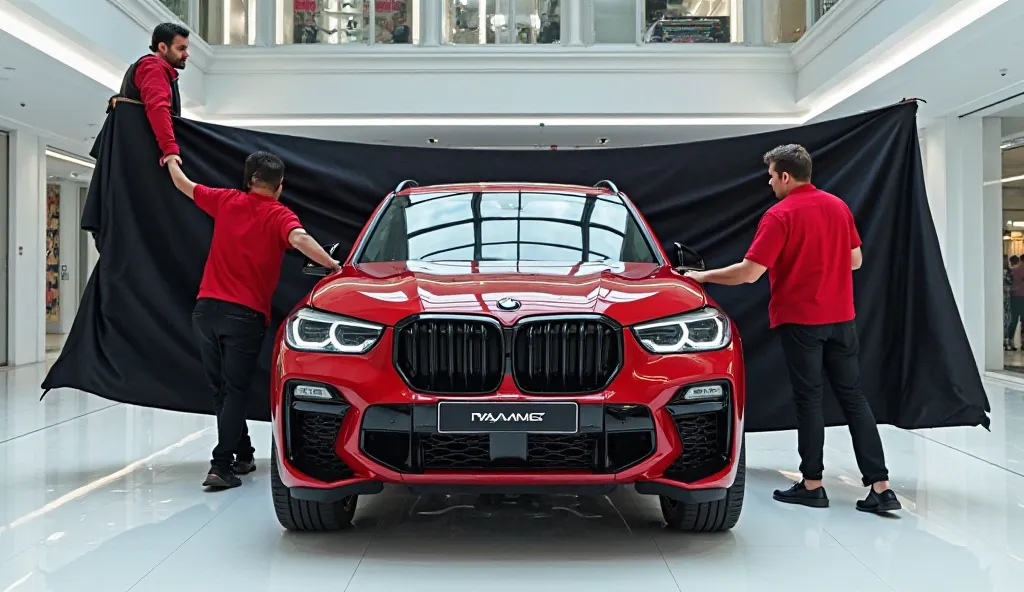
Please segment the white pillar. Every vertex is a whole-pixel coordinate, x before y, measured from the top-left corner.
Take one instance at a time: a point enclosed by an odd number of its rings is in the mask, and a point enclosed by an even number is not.
[[[763,0],[745,0],[742,13],[743,24],[742,33],[744,37],[743,42],[748,45],[757,46],[764,44],[764,13]]]
[[[420,35],[421,45],[431,47],[436,47],[441,45],[443,35],[442,30],[444,26],[445,20],[444,16],[445,12],[451,10],[450,0],[421,0],[421,8],[419,12],[422,21],[413,25],[420,28]]]
[[[256,27],[255,38],[255,46],[270,46],[275,44],[276,40],[276,22],[277,8],[274,0],[256,0],[256,16],[254,26]]]
[[[968,336],[976,362],[981,370],[1001,370],[1002,362],[1001,203],[999,187],[985,187],[983,182],[993,175],[998,179],[999,154],[1000,134],[999,121],[974,117],[948,117],[937,120],[923,131],[925,176],[929,204],[935,224],[950,284]]]
[[[561,4],[561,12],[560,19],[564,22],[568,19],[568,30],[564,26],[562,29],[565,33],[561,43],[564,46],[580,46],[584,44],[583,25],[584,12],[582,0],[567,0]]]
[[[46,175],[45,146],[37,135],[19,131],[10,136],[10,185],[9,304],[8,324],[9,328],[9,359],[12,366],[41,362],[46,359],[45,324],[45,191]]]

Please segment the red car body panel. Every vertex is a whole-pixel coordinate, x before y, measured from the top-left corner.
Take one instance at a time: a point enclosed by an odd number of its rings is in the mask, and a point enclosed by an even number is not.
[[[745,377],[740,334],[732,323],[732,342],[722,350],[691,354],[653,355],[640,345],[629,326],[714,305],[700,285],[682,276],[668,264],[616,263],[414,262],[351,264],[351,253],[341,272],[323,279],[295,309],[307,306],[387,326],[381,338],[365,355],[311,353],[292,350],[284,343],[283,326],[278,332],[273,360],[271,391],[272,420],[281,480],[289,488],[331,489],[360,481],[382,481],[386,483],[472,485],[476,484],[545,485],[665,482],[682,489],[721,489],[730,487],[736,477],[742,437],[730,438],[730,460],[722,470],[689,484],[663,479],[663,474],[683,449],[667,405],[684,385],[721,380],[731,385],[731,434],[743,435],[745,404]],[[360,450],[360,425],[366,409],[372,405],[431,405],[446,400],[471,401],[574,401],[584,404],[638,404],[650,407],[656,427],[655,451],[641,462],[618,473],[598,474],[581,471],[425,471],[415,474],[401,473],[375,462]],[[507,373],[497,391],[490,395],[448,397],[414,392],[395,369],[392,353],[395,323],[423,312],[488,315],[508,326],[532,315],[587,313],[607,315],[623,326],[623,360],[621,369],[603,392],[577,396],[533,396],[522,393]],[[332,385],[350,405],[333,450],[357,476],[344,481],[322,482],[303,473],[289,462],[284,452],[284,385],[292,379]],[[565,191],[616,194],[602,189],[538,184],[471,184],[407,189],[402,193],[481,190]],[[497,301],[512,296],[523,304],[515,311],[500,310]],[[668,260],[659,244],[652,244],[662,262]],[[364,240],[367,229],[362,230],[356,245]]]

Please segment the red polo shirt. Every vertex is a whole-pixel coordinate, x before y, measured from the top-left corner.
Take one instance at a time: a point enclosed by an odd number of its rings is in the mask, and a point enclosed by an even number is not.
[[[819,325],[851,321],[855,318],[852,272],[851,250],[862,245],[851,210],[841,199],[808,184],[794,189],[788,196],[770,208],[763,216],[746,258],[768,268],[771,296],[769,307],[769,319],[771,328],[784,324]]]
[[[171,82],[178,78],[178,71],[165,60],[154,54],[141,58],[135,71],[133,82],[139,90],[146,114],[163,156],[181,153],[175,138],[170,110],[172,97]]]
[[[196,204],[214,219],[213,238],[197,298],[210,298],[242,305],[264,314],[269,322],[272,296],[278,282],[283,255],[291,247],[287,236],[302,225],[292,211],[272,197],[230,189],[219,189],[196,185],[193,194]]]

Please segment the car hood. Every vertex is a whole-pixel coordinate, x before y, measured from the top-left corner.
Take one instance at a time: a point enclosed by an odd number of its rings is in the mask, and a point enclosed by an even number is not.
[[[624,325],[631,324],[699,308],[708,302],[700,286],[667,268],[654,264],[627,263],[482,262],[409,262],[363,264],[345,267],[342,272],[323,280],[310,295],[309,304],[316,308],[391,326],[404,318],[419,313],[487,314],[509,325],[522,317],[543,314],[569,314],[592,313],[604,314]],[[515,311],[503,311],[497,303],[506,298],[516,299],[522,305]]]

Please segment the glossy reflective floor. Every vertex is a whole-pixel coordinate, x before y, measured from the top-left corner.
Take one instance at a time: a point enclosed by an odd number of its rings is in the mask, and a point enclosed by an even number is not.
[[[855,512],[853,502],[863,494],[845,429],[830,430],[826,441],[827,488],[833,507],[816,511],[772,502],[771,490],[787,485],[797,462],[795,433],[757,434],[748,437],[748,488],[745,508],[737,529],[723,535],[684,535],[663,530],[656,501],[626,490],[590,505],[556,497],[495,507],[472,498],[440,499],[388,493],[361,499],[353,531],[326,535],[296,535],[282,531],[271,510],[265,445],[259,452],[259,469],[238,490],[206,494],[200,486],[215,437],[210,418],[124,406],[72,391],[54,391],[39,403],[43,365],[0,372],[0,592],[58,591],[303,590],[531,591],[572,589],[665,591],[690,590],[795,590],[807,585],[829,591],[1024,591],[1024,393],[990,383],[994,429],[945,429],[913,433],[882,427],[893,483],[907,509],[895,518],[880,518]],[[253,424],[255,442],[269,442],[267,424]]]

